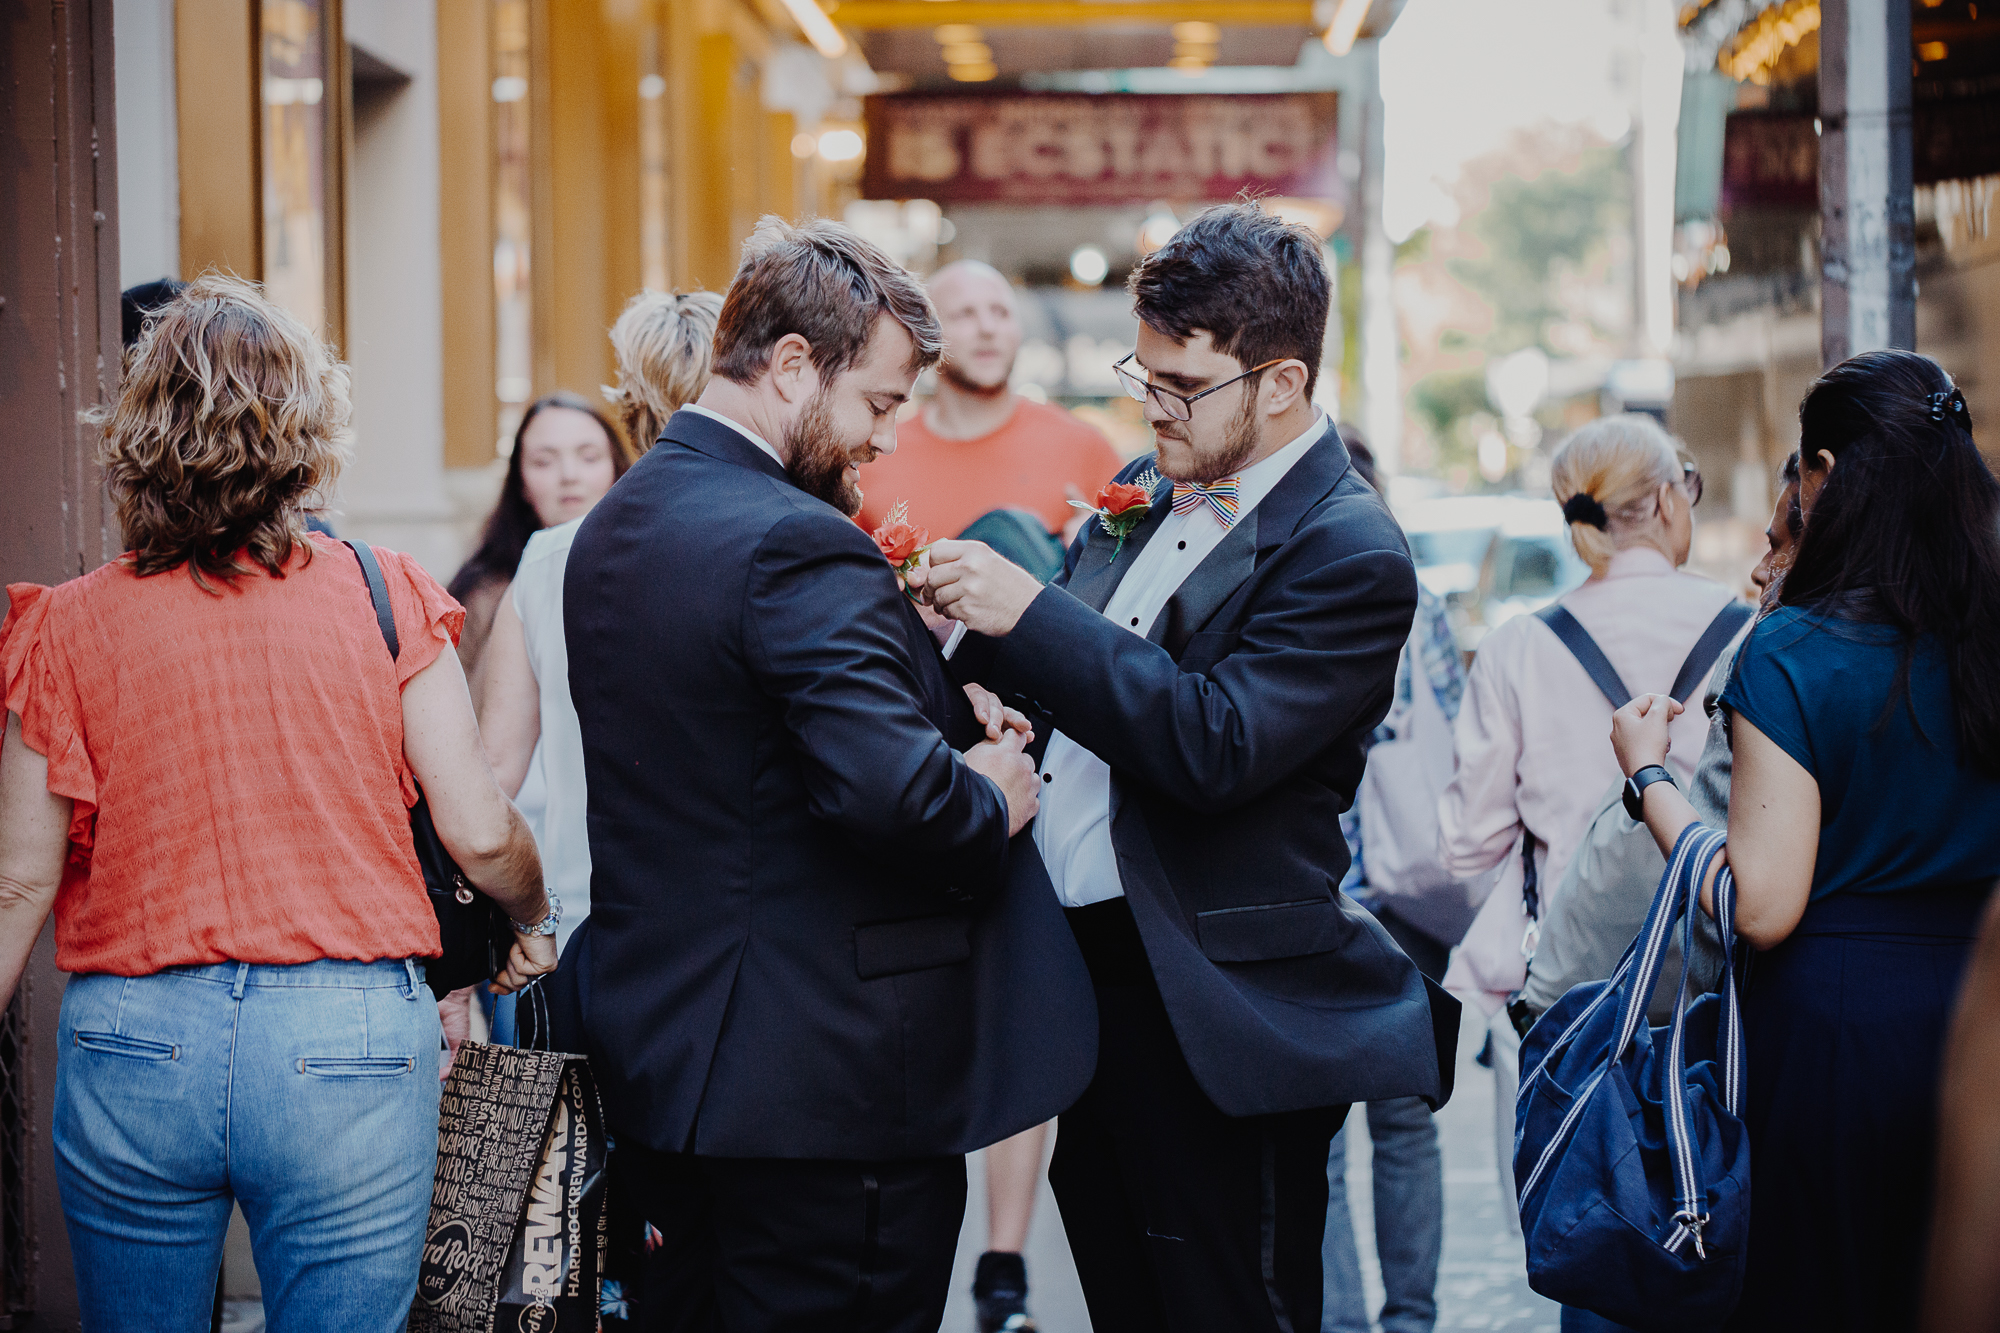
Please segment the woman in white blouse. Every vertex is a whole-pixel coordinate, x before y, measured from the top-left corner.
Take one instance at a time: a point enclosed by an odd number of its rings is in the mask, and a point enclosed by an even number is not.
[[[564,898],[561,943],[588,914],[591,861],[587,831],[584,762],[578,717],[570,697],[563,619],[563,584],[569,550],[582,518],[536,532],[524,551],[508,598],[496,614],[479,706],[481,732],[497,777],[509,794],[540,788],[540,810],[529,814],[550,887]],[[648,452],[675,410],[699,396],[710,376],[713,336],[722,298],[710,292],[664,294],[645,290],[632,298],[610,331],[620,384],[606,391],[636,452]]]
[[[1498,865],[1503,868],[1466,939],[1454,953],[1445,986],[1489,1018],[1496,1083],[1496,1145],[1509,1197],[1518,1038],[1503,1009],[1525,980],[1524,840],[1530,836],[1542,896],[1557,886],[1606,790],[1622,776],[1608,741],[1613,706],[1547,623],[1525,614],[1495,627],[1480,644],[1455,728],[1456,772],[1440,803],[1444,858],[1450,874],[1467,882]],[[1679,456],[1672,438],[1649,416],[1623,415],[1592,422],[1572,435],[1553,458],[1552,488],[1569,521],[1570,541],[1594,574],[1559,600],[1594,640],[1631,693],[1670,692],[1685,658],[1733,593],[1714,582],[1680,570],[1691,552],[1693,506],[1700,496],[1700,475]],[[1675,721],[1670,768],[1684,789],[1705,740],[1706,717],[1692,708]]]

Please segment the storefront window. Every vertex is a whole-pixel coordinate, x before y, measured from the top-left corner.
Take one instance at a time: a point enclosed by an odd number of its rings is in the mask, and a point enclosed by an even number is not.
[[[492,0],[493,34],[494,251],[493,256],[496,328],[495,390],[498,401],[498,447],[502,457],[510,450],[513,435],[532,393],[533,375],[531,257],[532,222],[530,0]]]
[[[327,173],[329,112],[325,0],[265,0],[258,6],[261,69],[262,265],[266,294],[314,329],[339,336],[329,317]]]

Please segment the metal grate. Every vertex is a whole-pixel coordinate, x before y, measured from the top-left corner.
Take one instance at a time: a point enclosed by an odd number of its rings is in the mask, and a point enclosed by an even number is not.
[[[0,1015],[0,1329],[14,1328],[17,1316],[29,1308],[31,1229],[28,1221],[29,1193],[27,1150],[30,1078],[30,1043],[24,1010],[26,985],[21,987]]]

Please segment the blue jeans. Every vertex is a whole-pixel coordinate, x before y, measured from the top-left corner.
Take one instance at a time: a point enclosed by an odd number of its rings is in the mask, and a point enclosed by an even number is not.
[[[1372,1176],[1376,1246],[1385,1290],[1385,1304],[1380,1317],[1381,1333],[1431,1333],[1437,1318],[1435,1294],[1442,1243],[1443,1190],[1440,1152],[1432,1113],[1420,1098],[1410,1097],[1367,1104],[1367,1125],[1373,1147]],[[1329,1147],[1329,1202],[1323,1250],[1325,1285],[1322,1333],[1366,1333],[1370,1328],[1346,1187],[1346,1131],[1356,1120],[1352,1115]]]
[[[270,1333],[393,1333],[402,1328],[414,1295],[436,1166],[438,1011],[415,963],[324,960],[289,966],[230,964],[175,968],[137,979],[91,973],[71,978],[62,1000],[53,1130],[58,1175],[86,1333],[199,1329],[208,1327],[232,1202],[240,1203],[249,1227]]]

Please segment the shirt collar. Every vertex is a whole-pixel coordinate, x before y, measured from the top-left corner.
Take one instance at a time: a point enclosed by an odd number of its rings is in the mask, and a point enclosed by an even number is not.
[[[734,419],[699,404],[689,403],[683,405],[682,410],[700,414],[726,426],[743,436],[783,468],[784,462],[778,452],[767,440]]]
[[[1659,576],[1675,572],[1671,561],[1658,549],[1648,544],[1640,544],[1615,552],[1603,577],[1608,578]]]
[[[1324,434],[1327,424],[1324,414],[1316,411],[1312,425],[1303,433],[1274,453],[1236,474],[1238,483],[1239,513],[1246,513],[1271,492],[1290,470]]]

